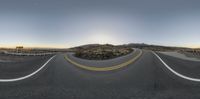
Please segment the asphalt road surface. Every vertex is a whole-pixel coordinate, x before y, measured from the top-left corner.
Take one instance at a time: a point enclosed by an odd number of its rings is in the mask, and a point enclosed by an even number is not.
[[[168,69],[159,59],[159,58],[150,51],[143,51],[142,55],[139,59],[125,67],[116,70],[110,71],[101,72],[85,70],[74,65],[68,62],[64,57],[70,53],[58,54],[54,57],[47,63],[43,69],[30,77],[19,81],[9,82],[0,82],[0,99],[200,99],[200,82],[188,80],[180,77],[175,74]],[[200,78],[200,63],[196,62],[186,61],[176,58],[157,53],[160,57],[165,62],[174,70],[183,75],[193,78]],[[48,60],[45,58],[36,62],[32,61],[33,64],[38,62],[42,64]],[[15,78],[17,76],[10,76],[9,79]],[[123,58],[130,58],[130,56],[126,56]],[[6,77],[1,76],[0,80],[1,79]]]
[[[48,55],[48,56],[21,56],[22,57],[26,58],[21,60],[24,60],[22,61],[3,62],[0,62],[0,79],[9,79],[16,78],[20,77],[25,76],[35,71],[43,65],[41,64],[45,64],[43,63],[48,60],[51,56],[52,55]],[[11,57],[17,57],[15,56],[8,56]],[[18,58],[20,57],[19,55]],[[1,58],[1,54],[0,56]]]

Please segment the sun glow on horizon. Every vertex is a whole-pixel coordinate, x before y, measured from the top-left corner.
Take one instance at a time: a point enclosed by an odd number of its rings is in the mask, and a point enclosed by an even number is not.
[[[200,43],[199,45],[195,44],[192,44],[184,46],[183,47],[196,48],[200,48]]]
[[[92,33],[89,37],[87,41],[90,43],[106,44],[118,44],[117,40],[114,36],[112,32],[108,31],[96,31],[92,32]]]
[[[66,44],[0,44],[0,48],[16,48],[16,46],[23,46],[25,48],[69,48],[83,45],[92,44],[108,44],[119,45],[121,44],[117,44],[116,42],[114,43],[110,43],[115,41],[112,41],[113,38],[108,36],[102,35],[95,35],[94,37],[93,35],[94,42],[89,43],[85,44],[74,45],[70,45],[66,46]],[[175,47],[180,47],[195,48],[200,48],[200,45],[186,45],[184,46],[177,46]],[[155,43],[154,45],[156,45]],[[163,46],[165,46],[164,44]],[[102,38],[104,39],[101,39]]]

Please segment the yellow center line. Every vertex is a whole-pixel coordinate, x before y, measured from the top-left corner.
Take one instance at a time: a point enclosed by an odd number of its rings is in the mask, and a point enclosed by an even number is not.
[[[139,59],[140,56],[142,56],[142,51],[140,50],[139,54],[133,58],[123,63],[117,65],[106,67],[100,67],[88,66],[80,64],[72,60],[71,60],[66,54],[64,58],[69,62],[74,65],[80,68],[91,71],[110,71],[114,70],[119,69],[128,65],[134,62],[138,59]]]

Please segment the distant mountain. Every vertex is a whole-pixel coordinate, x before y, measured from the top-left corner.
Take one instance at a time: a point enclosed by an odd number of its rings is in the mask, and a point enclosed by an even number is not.
[[[154,50],[186,50],[191,48],[181,47],[168,46],[156,45],[151,45],[143,43],[129,43],[131,44],[121,45],[123,46],[137,48],[143,49]]]
[[[155,45],[151,45],[143,43],[129,43],[131,44],[119,45],[121,46],[128,47],[137,48],[151,50],[159,51],[160,50],[189,50],[190,48],[183,47],[179,47],[167,46]]]
[[[86,44],[88,45],[83,45],[75,47],[76,48],[82,48],[95,47],[100,46],[100,44]]]
[[[178,50],[192,50],[191,48],[181,47],[166,46],[157,45],[153,45],[142,43],[132,43],[128,44],[118,45],[106,44],[102,44],[104,45],[98,44],[92,44],[82,45],[77,47],[71,48],[71,52],[72,51],[83,49],[85,49],[101,46],[112,46],[110,47],[114,46],[117,47],[121,47],[136,48],[149,50],[158,51],[163,51]]]
[[[100,44],[86,44],[88,45],[83,45],[75,47],[69,49],[70,51],[74,51],[82,49],[85,49],[97,47],[105,45],[108,46],[113,46],[115,45],[107,44],[102,44],[104,45]]]

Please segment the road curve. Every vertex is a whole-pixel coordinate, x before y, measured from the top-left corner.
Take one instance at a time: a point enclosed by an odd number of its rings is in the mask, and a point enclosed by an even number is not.
[[[101,67],[90,66],[84,65],[72,60],[66,55],[65,54],[65,59],[69,62],[75,66],[76,66],[83,69],[91,71],[110,71],[118,69],[125,67],[130,64],[137,60],[138,58],[139,60],[139,56],[140,58],[142,54],[142,50],[138,50],[137,48],[137,50],[135,48],[136,51],[140,51],[139,52],[136,56],[129,60],[120,64],[112,66],[99,66]]]
[[[56,55],[53,56],[48,60],[38,69],[32,73],[28,75],[21,77],[10,79],[0,79],[0,82],[14,82],[22,80],[29,78],[33,76],[43,69],[55,56]]]
[[[152,52],[143,50],[143,54],[136,62],[132,63],[126,68],[121,69],[116,71],[110,71],[102,73],[96,72],[92,72],[85,70],[80,69],[64,59],[65,53],[60,53],[46,65],[47,69],[46,69],[39,75],[34,76],[29,79],[23,80],[19,82],[7,83],[0,83],[0,99],[164,99],[200,99],[199,93],[200,91],[200,86],[195,83],[180,78],[171,73]],[[165,59],[160,56],[163,60],[169,64]],[[176,59],[169,57],[171,59],[177,61]]]
[[[200,82],[200,79],[196,78],[189,77],[177,72],[178,71],[173,70],[166,62],[164,62],[160,56],[154,52],[152,52],[162,63],[167,69],[177,76],[186,80],[197,82]]]

